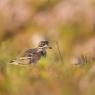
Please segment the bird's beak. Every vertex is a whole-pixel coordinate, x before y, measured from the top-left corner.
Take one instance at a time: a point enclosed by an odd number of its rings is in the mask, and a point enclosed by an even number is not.
[[[52,47],[50,46],[47,48],[52,49]]]
[[[50,49],[52,49],[52,47],[48,45],[46,45],[43,47]]]

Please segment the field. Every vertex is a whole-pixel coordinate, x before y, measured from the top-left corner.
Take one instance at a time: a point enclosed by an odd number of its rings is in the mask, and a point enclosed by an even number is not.
[[[38,0],[1,0],[0,3],[0,95],[95,95],[95,19],[95,11],[94,13],[95,7],[95,1],[93,0]],[[36,47],[38,42],[44,39],[45,39],[49,41],[52,48],[51,50],[47,50],[47,57],[45,58],[41,58],[41,59],[37,64],[19,65],[9,64],[10,61],[15,59],[16,58],[20,57],[21,54],[28,49]]]

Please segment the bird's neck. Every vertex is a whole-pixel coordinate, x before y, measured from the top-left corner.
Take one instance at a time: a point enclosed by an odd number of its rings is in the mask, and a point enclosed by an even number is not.
[[[46,49],[44,48],[38,48],[38,51],[41,56],[46,56]]]
[[[41,51],[46,51],[46,48],[42,47],[38,47],[38,50]]]
[[[46,48],[40,47],[38,47],[38,51],[46,51]]]

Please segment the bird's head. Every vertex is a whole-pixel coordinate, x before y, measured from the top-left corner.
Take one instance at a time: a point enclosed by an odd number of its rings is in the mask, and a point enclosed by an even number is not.
[[[38,48],[47,49],[51,49],[53,48],[49,45],[49,41],[40,41],[38,47]]]

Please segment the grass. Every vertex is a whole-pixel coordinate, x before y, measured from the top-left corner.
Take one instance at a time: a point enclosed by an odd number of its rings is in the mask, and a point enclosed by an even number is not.
[[[55,64],[49,64],[45,63],[44,59],[43,59],[38,63],[40,64],[32,65],[12,65],[8,64],[6,67],[6,71],[4,76],[4,74],[5,73],[1,74],[0,79],[1,79],[0,82],[0,91],[1,95],[21,95],[21,94],[25,95],[29,94],[28,95],[61,95],[83,95],[84,91],[83,93],[80,89],[80,85],[79,82],[86,76],[88,68],[85,66],[68,66],[61,64],[63,63]],[[95,94],[91,94],[90,90],[92,90],[91,85],[89,88],[89,94],[84,94],[87,95],[93,95]],[[85,93],[87,92],[84,89]],[[89,64],[86,65],[89,66]],[[7,93],[9,94],[6,94]]]
[[[24,34],[23,32],[23,36],[21,32],[20,36],[17,36],[17,35],[13,38],[9,38],[9,40],[5,41],[0,44],[0,95],[95,95],[95,72],[90,72],[93,66],[94,66],[94,62],[92,63],[85,64],[79,65],[74,65],[70,63],[69,58],[73,56],[72,52],[76,44],[81,44],[81,42],[85,42],[90,38],[92,33],[88,32],[86,34],[86,30],[87,29],[81,29],[84,27],[80,25],[82,24],[72,23],[71,22],[64,25],[60,25],[56,26],[56,30],[58,27],[58,33],[59,37],[57,39],[51,36],[50,39],[54,40],[54,39],[58,40],[60,49],[62,54],[62,57],[64,62],[61,61],[56,47],[52,47],[54,48],[48,55],[50,56],[46,59],[42,58],[38,64],[34,65],[12,65],[7,63],[11,60],[9,59],[14,59],[19,53],[19,51],[23,50],[26,48],[28,48],[27,40],[30,39],[30,35],[32,35],[32,32],[29,31],[35,31],[38,27],[31,26],[34,27],[34,30],[29,29],[30,25],[26,30],[28,35]],[[38,5],[38,10],[40,6],[40,10],[44,8],[45,7],[44,4],[39,5],[39,2]],[[90,30],[88,26],[87,30]],[[38,29],[36,30],[40,31],[40,29]],[[49,5],[52,6],[52,5],[53,4]],[[41,29],[43,27],[42,25]],[[85,30],[85,32],[83,32],[84,30]],[[58,34],[55,32],[54,32],[54,33]],[[86,35],[86,36],[83,35],[87,34]],[[56,2],[51,2],[54,3]],[[23,41],[23,45],[22,43]]]

